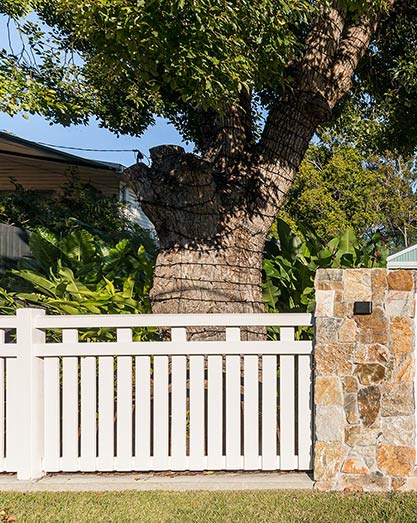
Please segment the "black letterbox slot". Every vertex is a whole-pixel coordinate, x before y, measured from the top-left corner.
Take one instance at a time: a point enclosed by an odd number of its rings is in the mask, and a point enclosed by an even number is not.
[[[358,301],[354,302],[354,314],[357,315],[368,315],[372,313],[372,302],[368,301]]]

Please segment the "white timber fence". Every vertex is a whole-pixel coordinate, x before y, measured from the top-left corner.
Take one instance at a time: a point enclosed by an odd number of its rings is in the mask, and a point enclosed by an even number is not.
[[[16,472],[19,479],[35,479],[47,472],[77,471],[238,470],[310,470],[312,462],[312,340],[299,340],[299,327],[313,325],[310,314],[100,315],[54,316],[37,309],[19,309],[15,316],[0,316],[0,458],[0,471]],[[220,341],[192,341],[189,334],[192,327],[221,327]],[[275,327],[275,336],[271,339],[244,341],[242,333],[249,327]],[[153,327],[153,334],[146,336],[146,329]],[[90,341],[102,338],[107,333],[106,341]]]

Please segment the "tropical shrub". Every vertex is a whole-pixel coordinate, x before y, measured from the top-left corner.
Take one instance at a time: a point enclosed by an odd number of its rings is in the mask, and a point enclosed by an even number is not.
[[[314,280],[317,269],[322,268],[385,267],[388,248],[381,234],[376,232],[369,240],[357,238],[353,230],[349,228],[342,234],[325,243],[313,230],[297,223],[298,234],[293,231],[288,223],[281,219],[277,219],[274,236],[267,241],[263,266],[263,298],[267,312],[312,312],[315,304]]]
[[[70,233],[76,225],[88,227],[111,235],[129,228],[129,223],[123,212],[124,205],[120,202],[116,196],[107,196],[90,184],[81,182],[76,176],[72,176],[61,188],[59,192],[49,195],[38,191],[27,189],[14,181],[15,190],[0,194],[0,222],[23,228],[27,230],[33,230],[39,227],[45,227],[55,233],[62,235]]]
[[[128,237],[116,242],[103,235],[95,235],[85,229],[77,229],[62,238],[43,227],[30,234],[29,243],[33,257],[21,260],[17,269],[9,271],[0,279],[0,311],[4,314],[9,314],[19,307],[43,307],[49,314],[107,314],[146,313],[151,311],[149,297],[149,291],[151,287],[155,253],[149,241],[147,250],[138,235],[132,234]],[[111,335],[107,328],[100,332],[82,332],[83,337],[107,338]],[[151,331],[147,329],[134,331],[137,339]]]

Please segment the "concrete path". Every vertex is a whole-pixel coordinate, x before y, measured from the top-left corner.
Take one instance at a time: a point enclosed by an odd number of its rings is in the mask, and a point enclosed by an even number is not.
[[[47,491],[117,491],[126,490],[149,491],[161,490],[166,491],[194,491],[203,490],[216,491],[223,490],[308,489],[313,488],[313,480],[305,473],[240,473],[181,475],[174,475],[142,474],[50,474],[36,481],[18,481],[15,475],[0,475],[0,491],[15,491],[24,492]]]

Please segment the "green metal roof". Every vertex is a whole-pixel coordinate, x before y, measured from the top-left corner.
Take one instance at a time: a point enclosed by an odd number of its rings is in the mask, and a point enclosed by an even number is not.
[[[417,269],[417,245],[414,245],[389,256],[388,255],[387,262],[387,267],[392,268]]]

